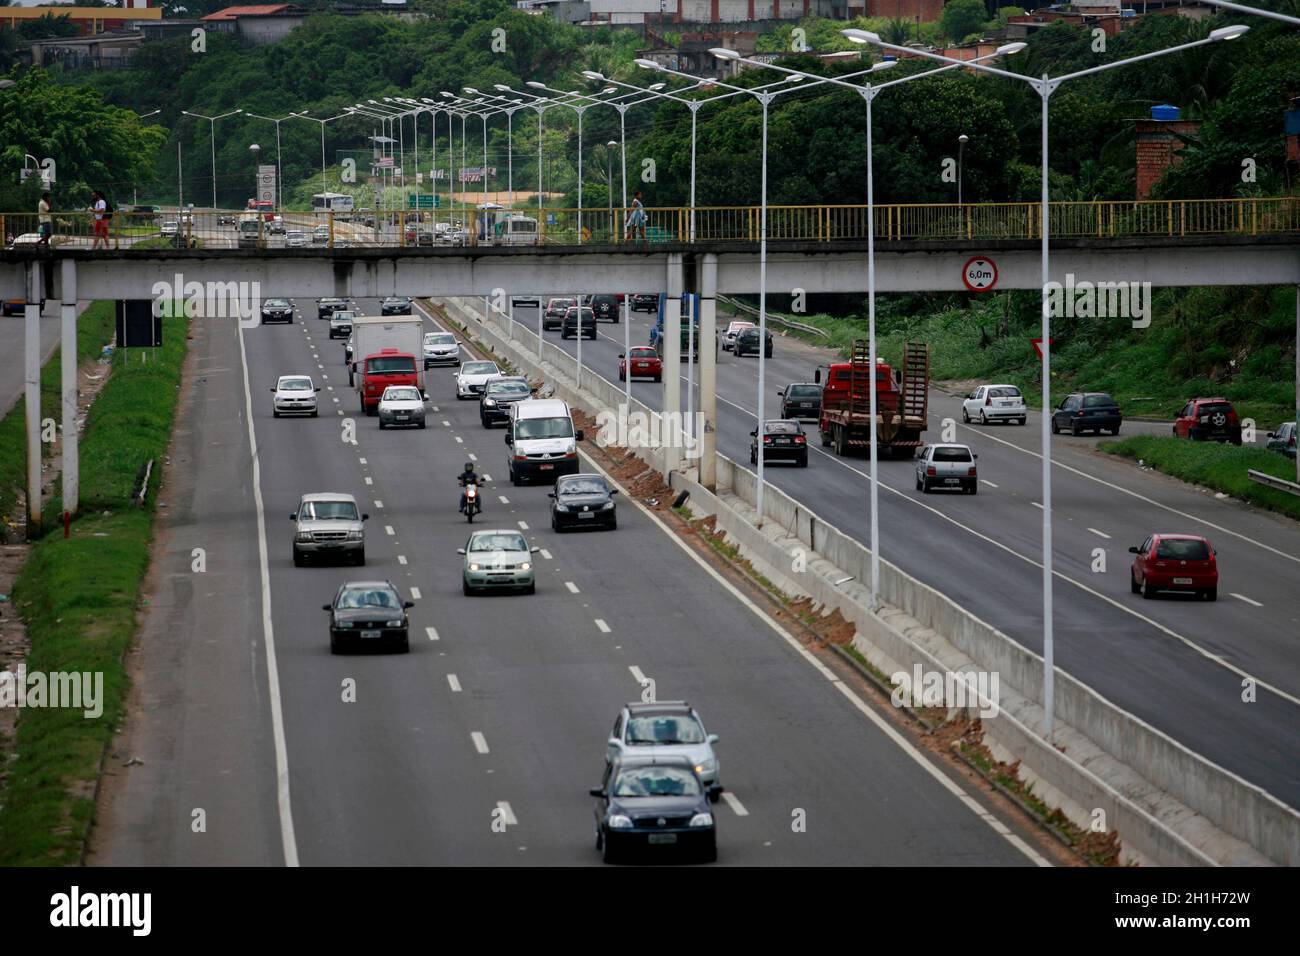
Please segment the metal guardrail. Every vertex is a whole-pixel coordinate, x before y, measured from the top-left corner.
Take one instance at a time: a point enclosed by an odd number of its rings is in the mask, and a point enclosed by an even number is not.
[[[793,320],[783,315],[769,310],[767,314],[767,319],[796,330],[824,338],[829,338],[831,334],[822,329]],[[734,311],[757,317],[759,310],[728,296],[718,295],[717,300],[724,303]]]
[[[1300,483],[1294,482],[1251,469],[1247,471],[1249,479],[1256,482],[1278,490],[1284,491],[1300,497]]]
[[[434,247],[490,245],[591,244],[651,245],[672,242],[759,242],[762,218],[759,206],[647,208],[645,230],[626,230],[628,209],[540,209],[523,206],[510,210],[445,209],[420,211],[388,210],[348,213],[284,211],[280,223],[246,210],[212,211],[115,212],[103,233],[110,248],[183,246],[239,249],[242,230],[244,248]],[[1059,239],[1168,238],[1218,236],[1300,235],[1300,196],[1270,198],[1102,202],[1058,202],[1050,204],[1050,235]],[[1029,240],[1041,238],[1041,218],[1038,203],[990,203],[982,204],[888,204],[875,207],[875,237],[881,241],[950,241]],[[862,241],[868,237],[866,205],[768,206],[767,229],[770,240],[813,242]],[[96,235],[92,212],[54,212],[54,246],[91,247]],[[35,213],[0,213],[0,235],[22,247],[38,239],[38,219]],[[501,229],[505,212],[521,222],[526,231],[507,233]]]

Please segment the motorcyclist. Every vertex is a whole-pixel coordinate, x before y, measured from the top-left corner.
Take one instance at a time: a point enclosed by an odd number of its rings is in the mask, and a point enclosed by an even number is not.
[[[463,472],[458,475],[458,484],[464,489],[469,483],[478,484],[482,483],[481,477],[474,470],[474,462],[466,462],[464,466]],[[466,496],[464,490],[462,490],[459,507],[459,512],[464,514],[466,505]]]

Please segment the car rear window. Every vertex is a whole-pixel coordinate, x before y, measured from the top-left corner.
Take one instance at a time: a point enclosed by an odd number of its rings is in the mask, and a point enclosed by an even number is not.
[[[631,353],[632,357],[638,359],[651,359],[657,357],[657,353],[653,348],[645,347],[640,348],[634,348]]]
[[[935,447],[932,457],[932,461],[951,462],[968,462],[972,460],[971,453],[968,448],[948,447]]]
[[[382,357],[368,360],[367,367],[368,371],[379,373],[402,373],[415,372],[414,359],[407,357]]]
[[[787,397],[794,398],[812,398],[819,397],[822,391],[819,385],[793,385],[788,388],[786,393]]]
[[[800,426],[795,422],[783,420],[773,420],[766,423],[766,431],[770,434],[796,434],[800,432]]]
[[[1165,559],[1182,560],[1207,560],[1210,555],[1205,541],[1186,539],[1166,539],[1160,541],[1156,550],[1156,557]]]
[[[1115,404],[1113,398],[1107,394],[1102,393],[1098,394],[1093,394],[1084,396],[1084,407],[1089,408],[1096,407],[1111,406]]]
[[[626,742],[630,745],[674,745],[703,743],[706,739],[702,728],[694,716],[661,714],[650,716],[633,716],[629,718],[626,734]]]
[[[989,389],[988,394],[991,397],[1008,398],[1016,398],[1021,397],[1020,389],[1013,387],[997,387]]]
[[[1231,414],[1233,409],[1230,403],[1226,402],[1206,402],[1199,405],[1199,414],[1206,415],[1221,412],[1225,414]]]

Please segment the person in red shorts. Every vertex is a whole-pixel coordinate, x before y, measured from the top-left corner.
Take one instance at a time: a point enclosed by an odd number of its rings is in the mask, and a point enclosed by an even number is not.
[[[108,230],[109,220],[107,210],[107,203],[103,194],[97,190],[92,192],[94,216],[94,237],[91,250],[99,248],[99,243],[103,240],[103,249],[108,250]]]

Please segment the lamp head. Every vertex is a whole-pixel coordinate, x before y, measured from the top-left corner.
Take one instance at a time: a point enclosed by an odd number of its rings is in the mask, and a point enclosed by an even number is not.
[[[662,82],[658,82],[647,87],[649,91],[658,91],[664,89],[666,86],[666,84]]]
[[[709,53],[719,59],[734,61],[740,59],[740,55],[737,51],[725,48],[710,48]]]
[[[1235,39],[1245,34],[1250,28],[1244,25],[1234,25],[1210,31],[1209,39],[1213,41],[1225,41]]]
[[[880,45],[882,41],[878,34],[872,32],[854,28],[848,28],[840,31],[843,36],[855,43]]]
[[[661,67],[659,63],[653,60],[642,58],[634,59],[634,64],[644,69],[659,71]]]
[[[889,60],[882,60],[872,65],[869,72],[878,72],[894,68],[898,65],[898,61],[894,58]]]
[[[599,82],[604,82],[607,78],[599,72],[591,70],[585,70],[580,74],[588,79]]]
[[[998,47],[995,51],[995,55],[1000,56],[1004,56],[1013,55],[1023,50],[1027,47],[1027,43],[1023,42],[1013,42]]]
[[[531,88],[536,89],[546,89],[546,86],[542,83],[538,81],[527,81],[525,85]]]

